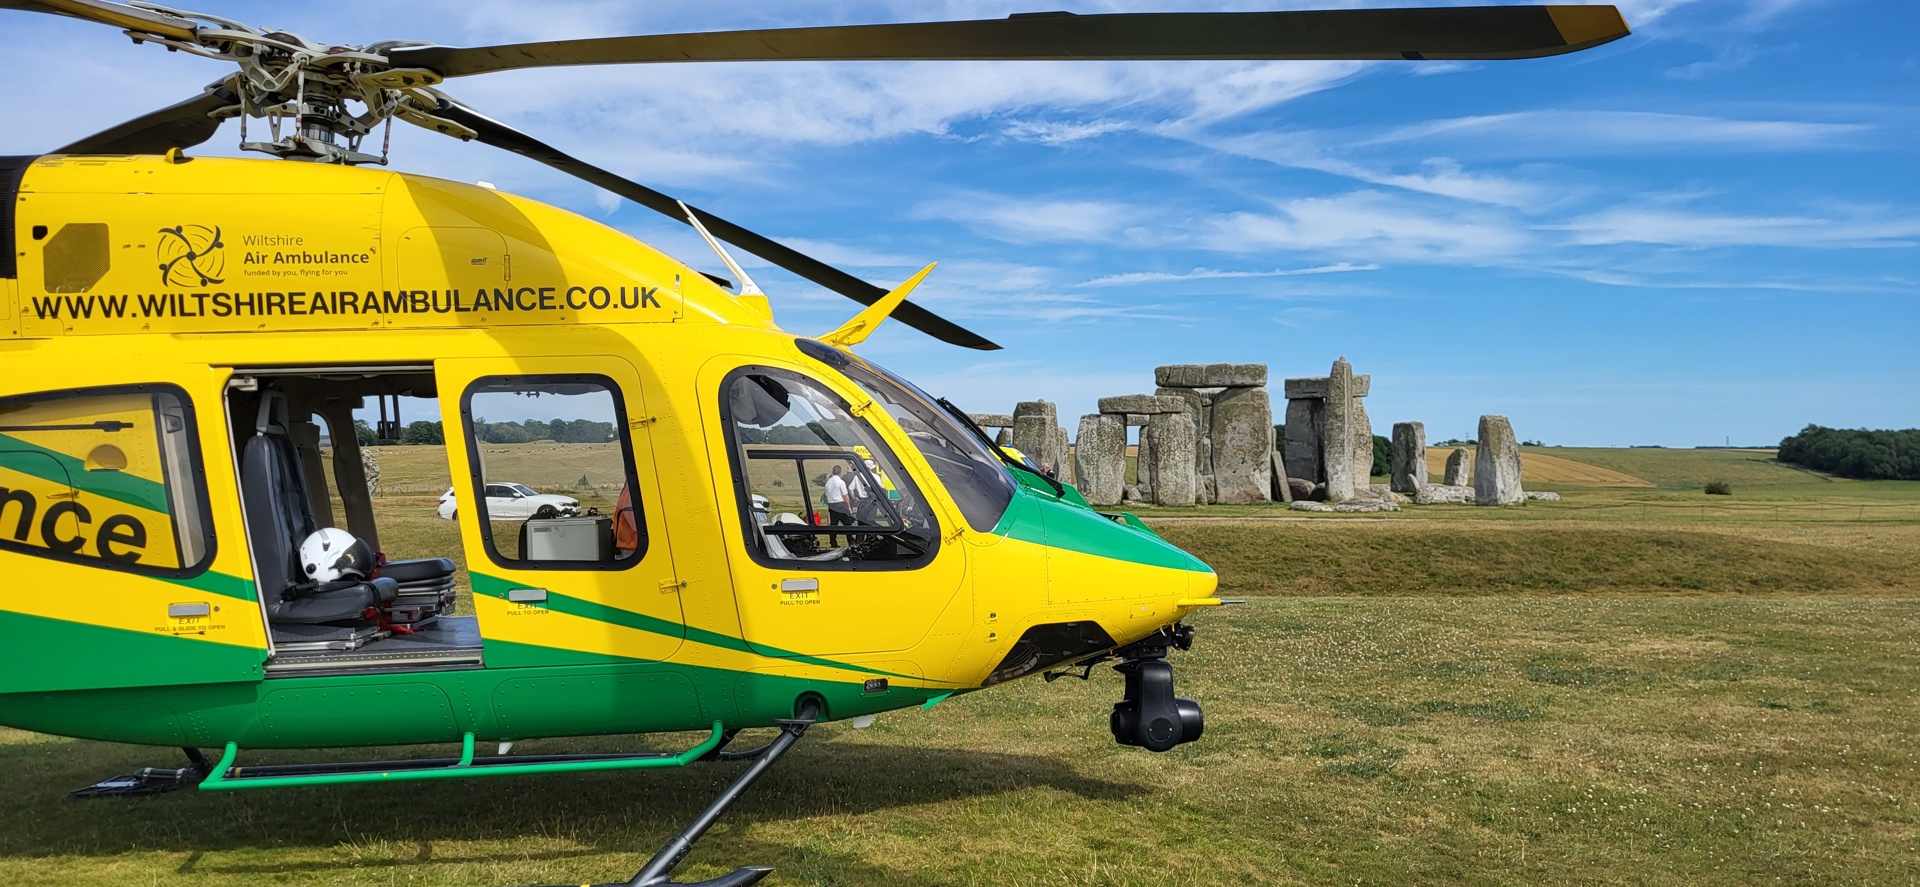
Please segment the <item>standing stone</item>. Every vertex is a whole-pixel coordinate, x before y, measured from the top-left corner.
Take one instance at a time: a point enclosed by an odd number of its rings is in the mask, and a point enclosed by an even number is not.
[[[1277,447],[1270,455],[1270,479],[1273,488],[1270,501],[1277,501],[1291,503],[1294,499],[1291,485],[1286,474],[1284,462]]]
[[[1283,457],[1287,476],[1314,483],[1323,479],[1320,464],[1320,444],[1319,431],[1323,400],[1318,398],[1306,399],[1289,399],[1286,413]]]
[[[1526,502],[1526,496],[1521,484],[1522,465],[1517,441],[1508,418],[1496,415],[1485,415],[1480,418],[1473,481],[1476,505],[1517,505]]]
[[[368,497],[379,497],[380,481],[380,467],[377,459],[369,449],[364,447],[359,450]]]
[[[1465,486],[1469,485],[1471,458],[1469,451],[1462,447],[1456,447],[1449,455],[1446,461],[1443,477],[1443,484],[1449,486]]]
[[[1415,494],[1428,483],[1428,468],[1426,458],[1426,440],[1423,422],[1403,422],[1393,425],[1392,446],[1392,456],[1389,487],[1392,492],[1408,495]]]
[[[1075,447],[1075,468],[1076,486],[1089,503],[1098,506],[1116,505],[1123,499],[1126,462],[1127,426],[1122,416],[1110,414],[1091,414],[1081,417]]]
[[[1045,401],[1019,402],[1012,416],[1012,445],[1033,462],[1036,467],[1042,465],[1054,430],[1057,426],[1057,410],[1053,403]]]
[[[1056,480],[1066,484],[1074,484],[1076,476],[1073,471],[1071,446],[1068,432],[1064,427],[1056,425],[1048,436],[1046,445],[1043,451],[1045,457],[1042,462],[1053,466]]]
[[[1213,446],[1213,480],[1216,502],[1227,504],[1254,504],[1272,501],[1271,457],[1273,450],[1272,410],[1268,390],[1263,387],[1227,388],[1212,398],[1210,438]]]
[[[1182,388],[1161,387],[1156,390],[1156,399],[1179,399],[1196,425],[1195,454],[1196,473],[1203,476],[1211,473],[1211,443],[1210,439],[1212,398],[1198,391]]]
[[[1354,473],[1356,426],[1353,409],[1355,401],[1351,394],[1352,382],[1351,365],[1342,357],[1334,362],[1328,380],[1328,392],[1321,413],[1321,461],[1324,466],[1327,502],[1340,502],[1352,499],[1356,480]]]
[[[995,444],[998,446],[1010,446],[1012,443],[1012,433],[1010,428],[1003,427],[999,429],[995,437]]]
[[[1362,401],[1357,398],[1353,401],[1354,437],[1354,484],[1356,491],[1363,490],[1371,484],[1370,478],[1373,474],[1374,458],[1374,435],[1370,420]]]
[[[1194,438],[1192,420],[1186,412],[1152,415],[1145,433],[1152,439],[1150,473],[1151,492],[1155,503],[1165,506],[1193,506],[1196,501],[1195,472],[1192,446]]]

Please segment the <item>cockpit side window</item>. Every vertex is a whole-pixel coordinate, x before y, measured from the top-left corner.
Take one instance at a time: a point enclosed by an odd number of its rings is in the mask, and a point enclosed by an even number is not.
[[[935,399],[904,379],[876,365],[816,341],[802,339],[797,344],[802,352],[835,368],[874,399],[907,434],[932,467],[939,480],[958,505],[973,530],[984,533],[994,530],[1012,500],[1017,484],[994,454],[988,451],[977,435],[962,426]]]
[[[743,526],[751,554],[764,565],[800,568],[909,569],[930,561],[939,540],[939,528],[931,510],[904,468],[868,422],[854,415],[851,405],[820,383],[796,373],[764,367],[745,367],[731,373],[722,384],[721,411],[728,435],[733,474],[741,505]]]

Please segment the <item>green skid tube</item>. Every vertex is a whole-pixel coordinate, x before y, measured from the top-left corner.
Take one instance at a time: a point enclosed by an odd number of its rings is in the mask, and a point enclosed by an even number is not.
[[[222,758],[198,787],[201,791],[232,791],[246,789],[316,786],[511,775],[526,775],[680,767],[686,766],[719,746],[724,736],[723,724],[715,720],[710,736],[701,743],[677,755],[643,758],[472,766],[475,755],[475,738],[471,732],[463,734],[463,748],[460,762],[449,767],[420,770],[374,771],[270,777],[247,777],[230,774],[239,750],[236,743],[227,742]]]

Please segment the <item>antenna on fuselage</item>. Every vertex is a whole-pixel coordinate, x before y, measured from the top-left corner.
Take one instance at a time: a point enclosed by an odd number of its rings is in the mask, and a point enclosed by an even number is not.
[[[692,210],[682,201],[676,200],[687,220],[719,257],[740,282],[739,296],[759,296],[765,294],[711,233],[707,229]]]

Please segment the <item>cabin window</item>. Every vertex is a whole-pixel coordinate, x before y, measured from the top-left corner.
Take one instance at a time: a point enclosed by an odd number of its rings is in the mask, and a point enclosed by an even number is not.
[[[213,539],[193,410],[184,390],[159,384],[45,393],[0,400],[0,548],[93,566],[177,578],[199,574],[211,559]]]
[[[471,498],[489,556],[505,567],[558,569],[621,569],[640,561],[648,547],[646,524],[636,483],[628,425],[620,391],[611,378],[595,375],[492,376],[475,381],[465,392],[461,407],[471,455]]]
[[[852,406],[820,383],[795,373],[750,366],[731,373],[723,385],[722,412],[729,436],[734,481],[739,494],[744,532],[754,559],[770,566],[847,566],[851,568],[911,568],[929,560],[940,537],[937,522],[909,475],[867,421],[854,415]]]
[[[964,426],[931,396],[904,379],[879,366],[816,341],[803,339],[796,343],[802,352],[835,368],[865,391],[907,434],[975,531],[985,533],[994,530],[1011,502],[1017,483],[979,435]]]

